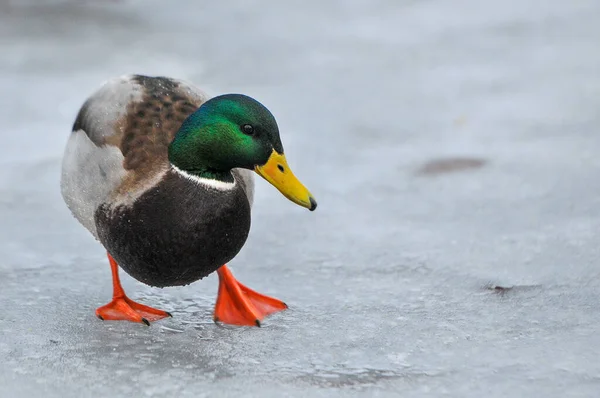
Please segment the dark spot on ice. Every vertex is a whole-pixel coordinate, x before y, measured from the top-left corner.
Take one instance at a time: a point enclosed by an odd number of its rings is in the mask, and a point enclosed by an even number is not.
[[[483,166],[488,162],[485,159],[464,157],[457,157],[453,158],[446,158],[434,159],[427,162],[417,170],[417,174],[424,175],[437,175],[447,173],[459,172],[464,171],[481,168]]]
[[[508,292],[513,289],[513,287],[491,286],[488,288],[493,291],[495,293],[502,295],[506,294]]]
[[[539,285],[522,285],[506,286],[502,286],[491,284],[487,284],[489,285],[484,286],[484,289],[492,292],[499,295],[504,296],[505,294],[512,293],[526,292],[539,289],[543,286]]]

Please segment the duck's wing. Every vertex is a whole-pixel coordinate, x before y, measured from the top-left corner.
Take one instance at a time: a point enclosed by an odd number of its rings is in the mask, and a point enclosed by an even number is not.
[[[184,120],[209,98],[203,91],[184,81],[163,77],[151,77],[135,75],[121,77],[108,82],[97,92],[88,99],[81,109],[73,126],[73,133],[82,130],[96,146],[113,146],[119,148],[123,156],[123,167],[128,175],[122,190],[137,190],[145,181],[150,180],[168,164],[168,147]]]
[[[168,147],[184,120],[200,106],[208,97],[203,91],[184,81],[163,77],[152,77],[133,75],[116,78],[107,82],[84,103],[77,116],[63,158],[61,185],[63,196],[74,215],[95,235],[94,216],[95,209],[102,203],[129,204],[158,182],[168,167]]]

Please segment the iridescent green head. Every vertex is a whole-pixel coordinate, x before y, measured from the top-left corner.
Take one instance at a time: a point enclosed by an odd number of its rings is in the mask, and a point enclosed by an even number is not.
[[[244,168],[254,170],[277,188],[290,200],[311,210],[316,209],[316,202],[310,193],[297,179],[291,171],[286,161],[276,120],[268,109],[253,98],[239,94],[227,94],[210,99],[184,121],[169,148],[169,161],[180,169],[200,177],[231,182],[233,178],[231,172],[232,168]]]

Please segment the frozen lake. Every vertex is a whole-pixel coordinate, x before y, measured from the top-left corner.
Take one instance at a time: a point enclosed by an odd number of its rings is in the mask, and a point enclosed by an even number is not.
[[[363,396],[386,397],[600,397],[600,179],[600,2],[594,0],[484,1],[480,0],[362,1],[230,2],[162,1],[0,1],[0,269],[0,397],[280,397]],[[210,93],[242,92],[263,101],[277,117],[290,164],[320,203],[315,214],[293,205],[265,182],[258,181],[251,237],[231,267],[242,283],[288,302],[290,310],[267,319],[262,329],[216,327],[211,318],[218,283],[215,275],[184,288],[150,289],[122,273],[125,289],[132,298],[172,312],[175,317],[146,326],[131,323],[100,322],[93,309],[109,301],[112,292],[109,267],[102,247],[71,217],[58,192],[61,155],[79,106],[106,78],[128,73],[161,74],[190,80]]]

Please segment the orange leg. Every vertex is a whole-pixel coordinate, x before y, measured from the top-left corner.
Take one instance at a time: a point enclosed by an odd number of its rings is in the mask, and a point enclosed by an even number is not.
[[[217,300],[214,315],[214,321],[235,325],[246,326],[256,326],[260,327],[260,322],[267,316],[273,313],[281,311],[288,308],[286,304],[279,300],[263,295],[252,290],[240,283],[236,280],[227,266],[223,265],[217,272],[219,277],[219,287]]]
[[[128,298],[125,293],[121,285],[118,273],[118,265],[111,255],[107,253],[111,268],[113,283],[113,298],[111,302],[97,309],[95,314],[102,320],[127,320],[129,321],[143,323],[149,326],[151,321],[155,321],[163,318],[173,316],[168,312],[164,311],[140,304]]]

